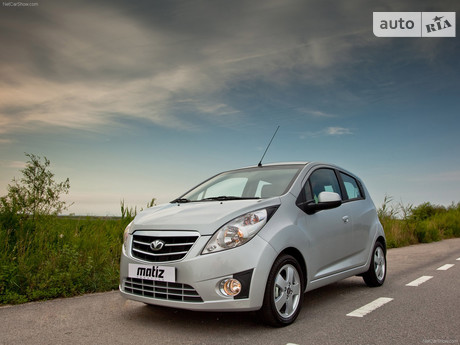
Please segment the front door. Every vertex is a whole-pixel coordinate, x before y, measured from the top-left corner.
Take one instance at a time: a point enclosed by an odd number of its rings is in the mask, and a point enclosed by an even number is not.
[[[299,224],[304,230],[310,242],[308,266],[313,280],[327,276],[343,270],[351,266],[350,257],[353,251],[353,221],[351,215],[346,212],[350,211],[345,203],[340,206],[333,209],[319,211],[310,215],[304,212],[300,215]],[[318,202],[319,193],[324,191],[336,193],[342,195],[335,170],[326,168],[321,168],[314,171],[310,176],[305,185],[303,190],[305,201],[313,201]]]

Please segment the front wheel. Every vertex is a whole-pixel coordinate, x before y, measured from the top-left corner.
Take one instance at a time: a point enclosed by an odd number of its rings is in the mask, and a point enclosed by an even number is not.
[[[376,287],[380,286],[384,283],[386,276],[386,258],[384,246],[380,242],[376,242],[374,247],[373,252],[371,263],[368,271],[364,275],[363,273],[363,278],[366,284],[370,287]]]
[[[281,255],[275,262],[268,277],[264,298],[263,305],[259,312],[259,314],[264,322],[272,326],[277,327],[286,326],[294,322],[299,314],[303,301],[304,281],[301,267],[295,258],[289,255]]]

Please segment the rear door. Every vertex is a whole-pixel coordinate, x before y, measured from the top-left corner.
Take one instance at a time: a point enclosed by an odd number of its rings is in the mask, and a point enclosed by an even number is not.
[[[348,209],[353,221],[353,241],[352,245],[354,265],[358,266],[364,264],[368,257],[368,252],[367,247],[370,241],[370,236],[371,222],[374,214],[373,209],[369,207],[369,200],[366,200],[364,190],[358,179],[344,172],[339,172],[340,179],[343,184],[342,190],[344,190],[344,206]]]

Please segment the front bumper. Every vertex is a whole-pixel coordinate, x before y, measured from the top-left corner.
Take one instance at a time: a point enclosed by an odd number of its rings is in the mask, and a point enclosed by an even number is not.
[[[174,267],[176,271],[176,283],[144,281],[128,278],[129,264],[152,264],[135,258],[130,255],[131,247],[129,243],[126,251],[123,246],[120,265],[120,292],[125,298],[149,304],[191,310],[218,311],[241,311],[258,310],[262,306],[267,278],[272,265],[277,255],[275,251],[268,243],[257,235],[247,243],[239,247],[211,254],[201,255],[202,250],[211,236],[201,236],[182,260],[174,262],[162,262],[157,265]],[[219,290],[219,283],[226,278],[241,277],[244,276],[243,289],[245,293],[245,298],[224,296]]]

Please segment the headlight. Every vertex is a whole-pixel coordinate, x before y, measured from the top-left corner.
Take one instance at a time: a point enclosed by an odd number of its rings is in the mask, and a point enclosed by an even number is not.
[[[203,251],[202,254],[206,254],[220,251],[240,246],[247,242],[257,234],[267,222],[267,209],[263,209],[257,211],[248,213],[233,220],[221,227],[212,237],[208,242]]]
[[[133,223],[132,221],[131,224],[130,222],[126,228],[125,228],[123,236],[123,245],[126,252],[128,249],[128,243],[129,233]]]

